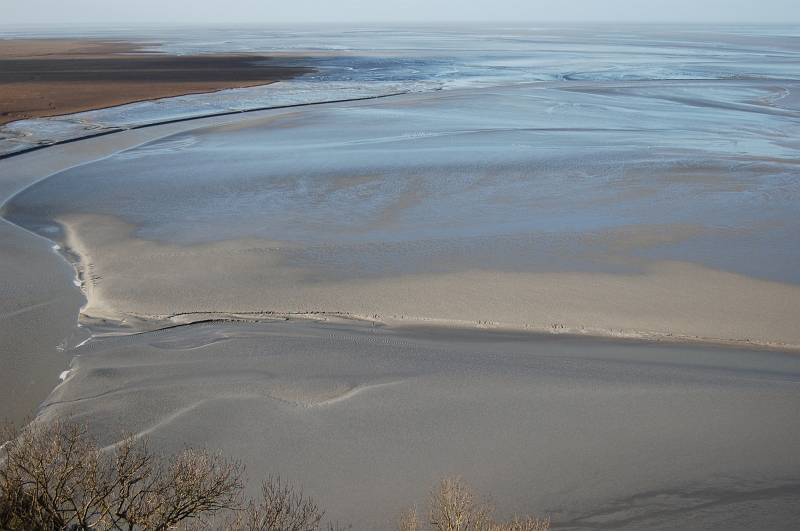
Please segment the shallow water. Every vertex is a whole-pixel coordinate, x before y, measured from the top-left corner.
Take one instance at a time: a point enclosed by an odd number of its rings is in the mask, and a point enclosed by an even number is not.
[[[800,112],[763,103],[800,87],[790,82],[705,81],[574,82],[526,83],[401,96],[381,100],[277,111],[244,125],[211,127],[176,135],[59,174],[25,190],[3,207],[6,219],[39,231],[53,231],[52,219],[69,212],[111,214],[138,226],[137,237],[185,245],[253,235],[274,243],[291,263],[320,269],[333,278],[473,269],[635,271],[650,261],[660,259],[691,261],[760,278],[799,283],[800,213],[797,147]]]
[[[318,72],[280,85],[280,91],[271,86],[171,98],[41,120],[22,120],[0,128],[0,155],[59,140],[95,134],[102,130],[135,127],[165,119],[175,119],[251,109],[461,87],[494,86],[498,84],[563,80],[611,81],[732,79],[797,80],[797,27],[699,26],[609,25],[569,26],[547,25],[536,27],[484,27],[358,28],[340,29],[327,27],[202,30],[116,32],[81,30],[63,36],[131,39],[154,51],[179,54],[192,53],[267,53],[280,63],[314,67]],[[52,33],[27,32],[4,32],[5,37],[51,37]]]

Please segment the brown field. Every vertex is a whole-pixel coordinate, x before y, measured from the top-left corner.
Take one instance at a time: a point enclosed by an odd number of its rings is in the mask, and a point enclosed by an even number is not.
[[[20,119],[61,115],[153,99],[266,84],[308,73],[310,69],[269,64],[270,57],[263,55],[210,55],[176,56],[153,53],[138,53],[142,46],[138,44],[99,40],[37,39],[0,40],[0,125]]]

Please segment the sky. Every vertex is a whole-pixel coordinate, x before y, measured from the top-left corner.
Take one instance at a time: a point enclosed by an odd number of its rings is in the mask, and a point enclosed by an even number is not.
[[[127,26],[132,25],[196,25],[331,23],[335,24],[362,23],[508,22],[620,22],[775,23],[800,24],[800,0],[279,0],[0,0],[0,27],[38,24]]]

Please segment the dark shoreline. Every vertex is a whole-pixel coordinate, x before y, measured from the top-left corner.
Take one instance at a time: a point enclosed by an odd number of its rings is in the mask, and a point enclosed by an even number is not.
[[[185,122],[209,118],[229,116],[269,110],[275,110],[310,106],[317,105],[343,103],[386,98],[401,95],[405,93],[397,93],[395,94],[386,94],[346,99],[273,106],[260,107],[242,110],[228,111],[160,121],[127,127],[114,127],[99,132],[63,140],[53,141],[46,144],[35,145],[29,148],[16,151],[10,153],[0,154],[0,160],[8,158],[53,146],[60,145],[127,131]]]
[[[136,43],[103,39],[12,39],[0,41],[0,125],[22,119],[60,116],[126,104],[169,97],[261,85],[296,77],[315,71],[311,68],[271,63],[274,57],[258,54],[170,55],[141,51],[142,45]]]

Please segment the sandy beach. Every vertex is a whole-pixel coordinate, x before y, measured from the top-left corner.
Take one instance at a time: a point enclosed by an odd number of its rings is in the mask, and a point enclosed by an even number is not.
[[[498,517],[529,513],[551,518],[555,529],[781,528],[796,520],[800,486],[800,423],[800,286],[796,279],[796,168],[792,140],[743,152],[716,141],[723,126],[749,141],[793,128],[797,99],[773,97],[796,87],[749,80],[715,93],[702,82],[605,82],[476,87],[202,118],[137,128],[0,159],[0,237],[5,251],[0,256],[0,414],[19,423],[37,412],[41,420],[67,416],[88,424],[105,444],[114,444],[121,428],[166,452],[205,442],[245,462],[253,491],[270,472],[287,477],[326,509],[325,519],[364,529],[390,528],[400,509],[421,502],[442,475],[462,475],[496,500]],[[268,82],[308,71],[252,68],[253,56],[207,55],[161,65],[181,75],[143,98]],[[139,45],[76,41],[60,60],[71,66],[91,59],[92,85],[109,89],[170,58],[132,55],[125,79],[98,81],[109,54],[137,51]],[[42,40],[19,48],[10,40],[4,52],[20,65],[42,61],[52,43]],[[15,106],[6,116],[45,116],[49,109]],[[58,113],[89,108],[68,98],[59,103]],[[707,105],[699,96],[724,94],[725,105]],[[201,80],[225,63],[231,76]]]

